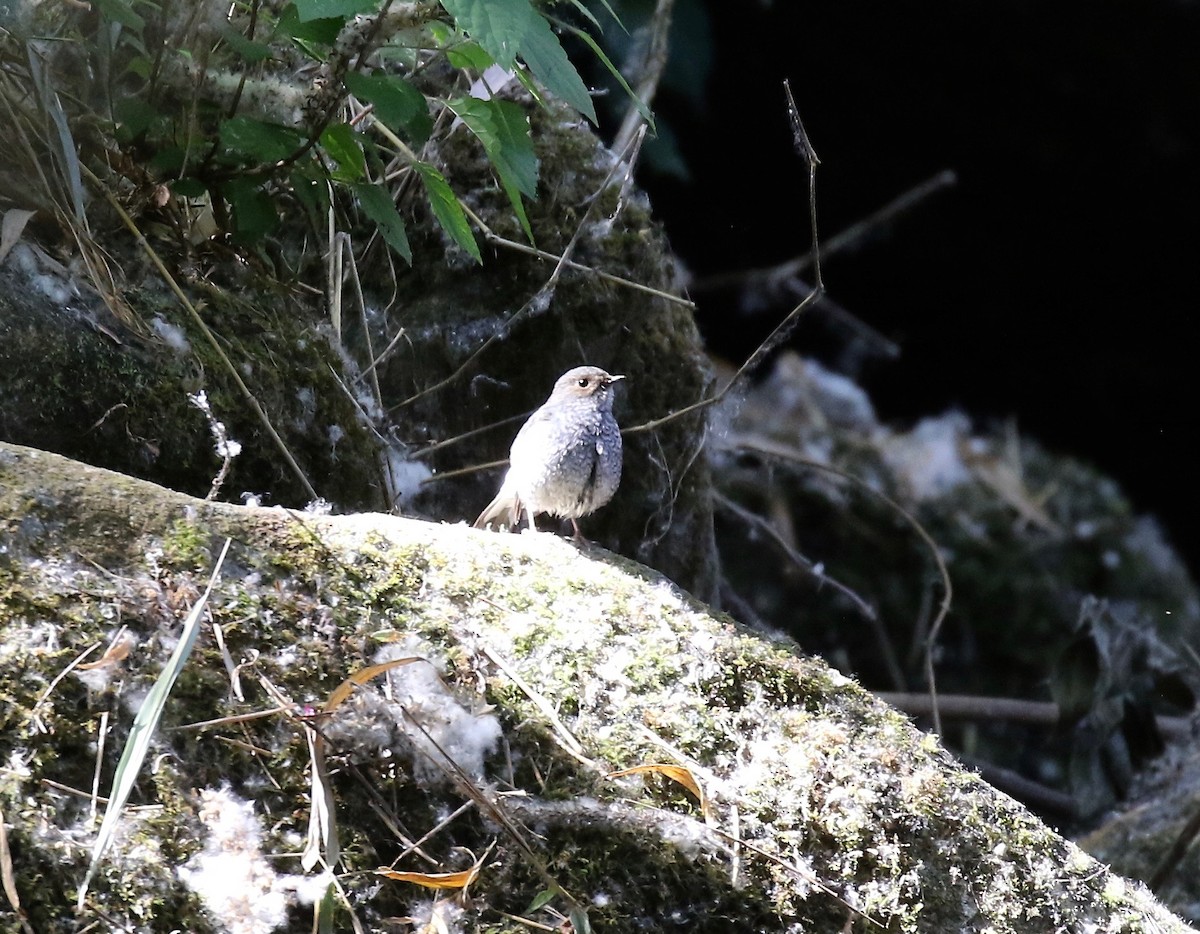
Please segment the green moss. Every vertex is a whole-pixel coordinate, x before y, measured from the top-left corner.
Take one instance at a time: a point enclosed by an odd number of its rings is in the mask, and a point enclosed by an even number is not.
[[[211,568],[214,558],[211,548],[212,536],[210,531],[202,527],[200,523],[192,519],[180,518],[172,523],[162,540],[163,559],[167,566],[182,570],[195,571],[206,567]]]

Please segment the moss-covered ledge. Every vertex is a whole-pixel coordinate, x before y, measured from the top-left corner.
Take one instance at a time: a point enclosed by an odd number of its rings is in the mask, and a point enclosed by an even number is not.
[[[951,759],[934,740],[819,661],[740,630],[639,566],[544,535],[506,536],[379,515],[321,517],[207,503],[53,455],[0,443],[0,798],[19,898],[33,930],[62,930],[75,923],[144,930],[308,931],[326,879],[301,869],[311,790],[305,721],[323,732],[340,845],[337,881],[365,930],[410,930],[396,918],[472,931],[526,931],[513,914],[551,925],[571,908],[562,893],[530,912],[550,877],[585,908],[599,931],[1188,931],[1141,887],[1112,874]],[[136,707],[161,667],[226,535],[235,541],[210,604],[236,678],[208,628],[175,689],[122,831],[78,918],[73,905],[94,833],[91,796],[98,724],[107,719],[100,790],[105,793]],[[395,868],[430,873],[461,869],[484,857],[466,899],[364,872],[397,860]],[[427,659],[374,679],[329,717],[312,716],[350,672],[390,657]],[[687,765],[709,798],[707,818],[686,791],[659,776],[607,778],[608,771],[657,762]],[[134,641],[128,656],[54,681],[88,646],[106,644],[123,625]],[[186,729],[188,724],[268,710],[294,701],[295,711]],[[18,918],[5,901],[0,920],[7,930]],[[344,905],[331,929],[352,929]]]

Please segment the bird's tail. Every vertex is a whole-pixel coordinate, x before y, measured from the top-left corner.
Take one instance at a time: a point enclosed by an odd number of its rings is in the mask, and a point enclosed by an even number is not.
[[[502,488],[495,498],[483,511],[474,523],[474,528],[484,529],[490,526],[516,531],[523,511],[521,500],[516,493]]]

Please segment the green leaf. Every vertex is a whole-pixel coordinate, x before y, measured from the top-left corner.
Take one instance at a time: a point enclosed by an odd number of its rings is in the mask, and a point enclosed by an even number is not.
[[[447,182],[438,170],[428,163],[418,162],[414,166],[424,182],[430,205],[439,224],[450,237],[478,263],[482,264],[482,258],[463,208]]]
[[[512,68],[532,19],[539,18],[528,0],[443,0],[442,5],[452,16],[460,28],[481,45],[501,67]]]
[[[162,175],[179,175],[185,170],[185,162],[188,152],[185,148],[177,145],[166,145],[156,151],[149,161],[150,166]]]
[[[390,194],[380,186],[368,183],[360,183],[353,186],[353,190],[365,214],[377,225],[379,232],[396,253],[411,265],[412,256],[403,221],[398,212]]]
[[[613,8],[607,0],[599,0],[600,4],[624,32],[628,35],[628,30],[622,22]],[[573,4],[587,15],[588,18],[599,27],[599,23],[583,3],[579,0],[572,0]]]
[[[423,145],[432,131],[432,122],[428,110],[428,102],[424,95],[411,84],[398,76],[384,75],[366,75],[351,71],[344,78],[347,89],[357,97],[372,104],[378,119],[389,128],[401,130],[415,146]]]
[[[597,121],[593,103],[586,86],[567,56],[549,23],[543,18],[535,14],[532,18],[529,29],[523,37],[519,53],[535,76],[547,89],[573,107],[595,125]]]
[[[589,20],[598,30],[602,30],[601,24],[589,8],[580,0],[570,0],[575,9]],[[605,2],[604,6],[612,13],[611,9]]]
[[[145,20],[133,9],[133,5],[127,0],[96,0],[96,5],[103,17],[107,19],[118,23],[141,34],[145,26]]]
[[[222,40],[246,62],[253,63],[264,61],[272,57],[272,49],[266,44],[248,39],[235,29],[227,27],[222,33]]]
[[[310,44],[330,46],[335,42],[345,24],[344,18],[334,17],[303,21],[294,3],[289,3],[280,15],[275,28],[275,33],[292,39],[306,47]]]
[[[348,124],[339,123],[328,126],[323,132],[320,138],[321,146],[329,156],[337,162],[338,167],[332,176],[339,181],[354,182],[363,179],[366,169],[364,152],[356,133]]]
[[[118,126],[118,131],[122,138],[127,141],[140,136],[148,130],[156,123],[162,121],[163,117],[155,106],[143,97],[131,96],[119,98],[114,104],[114,113]]]
[[[337,903],[337,886],[331,882],[328,886],[323,896],[314,907],[315,919],[314,928],[318,934],[331,934],[335,930],[334,925],[335,910]]]
[[[294,4],[301,22],[308,22],[320,19],[352,16],[373,11],[379,5],[375,0],[295,0]]]
[[[538,161],[533,149],[528,120],[522,108],[513,102],[494,100],[482,100],[467,97],[448,101],[448,106],[480,140],[501,179],[510,179],[517,189],[530,198],[536,198],[538,174]]]
[[[624,77],[603,51],[591,35],[580,29],[567,25],[568,29],[588,46],[621,86],[648,125],[651,133],[657,133],[652,112],[629,85]]]
[[[529,916],[555,899],[558,893],[554,888],[547,888],[537,894],[523,913]]]
[[[573,931],[577,934],[591,934],[591,929],[589,917],[586,908],[582,906],[576,906],[569,911],[568,916],[571,922]]]
[[[114,774],[107,808],[93,847],[89,868],[77,894],[77,906],[81,908],[85,902],[89,886],[114,837],[117,826],[173,687],[191,653],[199,634],[202,615],[216,582],[231,543],[227,538],[207,586],[186,617],[180,636],[170,657],[139,707]]]
[[[522,109],[514,103],[492,99],[484,101],[473,98],[459,98],[448,101],[447,105],[481,141],[527,237],[533,243],[533,236],[520,194],[535,198],[538,174],[538,161],[533,149],[527,117]]]
[[[293,195],[308,215],[309,221],[315,229],[323,229],[329,206],[328,189],[326,181],[323,177],[315,177],[313,171],[315,164],[310,162],[305,165],[299,166],[291,173],[290,182]]]
[[[130,59],[125,68],[126,73],[134,75],[144,80],[149,78],[152,71],[152,64],[149,59],[142,55],[138,55]]]
[[[518,55],[545,87],[595,123],[596,117],[591,98],[581,78],[569,61],[550,25],[533,7],[529,0],[443,0],[443,5],[456,21],[458,26],[482,46],[500,66],[512,69]]]
[[[300,134],[288,128],[246,117],[235,117],[223,122],[220,127],[220,139],[223,147],[261,162],[272,163],[285,159],[298,149],[304,141]]]
[[[207,190],[206,186],[202,182],[194,178],[188,177],[174,180],[169,183],[169,187],[174,194],[187,198],[194,198],[202,196]]]
[[[278,227],[279,219],[274,198],[251,180],[244,178],[236,178],[227,183],[222,190],[232,209],[233,230],[232,234],[235,243],[250,244],[259,241]]]
[[[446,49],[447,59],[454,68],[461,69],[469,68],[480,72],[484,71],[494,63],[494,59],[475,41],[465,40]]]

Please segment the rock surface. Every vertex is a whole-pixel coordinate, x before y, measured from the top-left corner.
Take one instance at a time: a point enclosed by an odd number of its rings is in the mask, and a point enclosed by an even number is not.
[[[512,914],[553,925],[565,914],[610,931],[842,930],[936,931],[1187,930],[1139,886],[1117,877],[953,761],[934,740],[824,664],[713,615],[660,577],[630,562],[545,535],[503,536],[379,515],[325,517],[204,502],[46,453],[2,444],[0,458],[0,688],[5,696],[0,733],[0,799],[22,912],[37,931],[96,921],[112,929],[308,931],[329,878],[300,855],[336,859],[335,927],[380,929],[388,917],[404,916],[481,931],[524,931]],[[128,730],[228,536],[234,541],[207,607],[223,638],[208,625],[172,692],[123,823],[78,915],[73,904],[102,806],[90,792],[97,765],[104,794]],[[371,873],[379,865],[426,874],[465,870],[480,865],[466,902]],[[311,820],[314,753],[336,824]],[[337,687],[365,665],[393,665],[332,703]],[[664,763],[687,770],[614,776],[611,771]],[[704,792],[702,806],[678,779]]]

